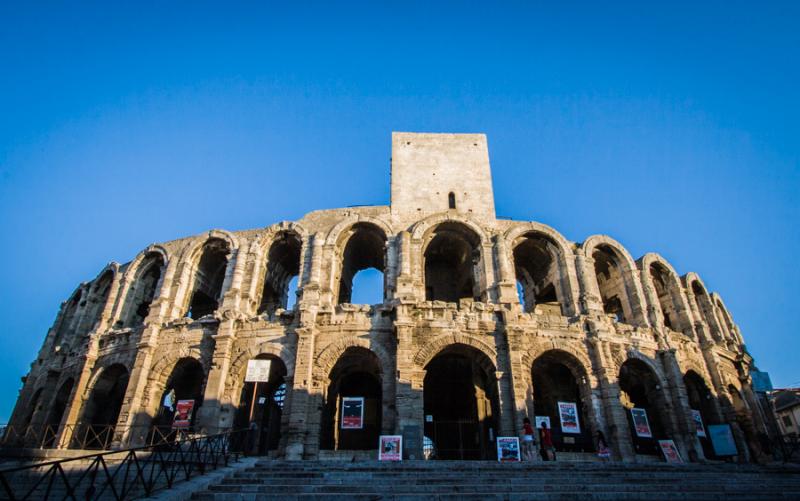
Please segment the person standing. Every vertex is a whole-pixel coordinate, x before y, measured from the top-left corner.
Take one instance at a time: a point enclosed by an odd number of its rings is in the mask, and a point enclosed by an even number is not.
[[[602,431],[598,430],[596,435],[597,449],[597,456],[604,462],[608,461],[611,455],[610,450],[605,437]]]
[[[523,420],[522,454],[524,461],[535,461],[535,448],[534,431],[529,418],[525,417]]]
[[[549,429],[546,421],[542,421],[540,431],[541,455],[545,461],[555,461],[556,459],[555,449],[553,445],[551,432]]]

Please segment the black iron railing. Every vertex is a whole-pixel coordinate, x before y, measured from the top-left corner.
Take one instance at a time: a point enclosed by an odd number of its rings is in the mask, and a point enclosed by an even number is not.
[[[176,433],[171,426],[130,426],[100,425],[81,423],[60,425],[22,426],[4,425],[0,426],[0,447],[13,448],[40,448],[44,449],[53,448],[90,449],[102,450],[117,449],[139,446],[148,446],[175,441]],[[194,434],[205,435],[205,429],[191,429]]]
[[[172,488],[176,484],[238,460],[245,443],[246,429],[205,436],[177,438],[172,442],[163,442],[157,445],[147,446],[100,453],[0,470],[0,498],[14,500],[89,500],[112,499],[118,501],[136,499],[149,496],[160,490]]]

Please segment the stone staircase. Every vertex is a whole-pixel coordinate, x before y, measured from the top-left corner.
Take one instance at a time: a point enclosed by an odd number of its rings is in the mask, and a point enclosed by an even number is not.
[[[276,499],[287,500],[454,500],[571,500],[729,500],[734,501],[757,500],[800,500],[800,466],[766,466],[719,464],[709,465],[689,464],[685,465],[569,462],[505,464],[485,461],[466,462],[448,461],[408,461],[400,463],[356,462],[351,463],[310,461],[295,462],[264,460],[192,495],[192,499],[203,501],[218,501]]]

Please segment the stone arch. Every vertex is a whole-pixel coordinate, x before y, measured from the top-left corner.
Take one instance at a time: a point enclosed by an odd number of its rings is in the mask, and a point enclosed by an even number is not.
[[[92,331],[100,326],[104,313],[109,307],[115,295],[113,290],[118,284],[119,263],[111,262],[105,266],[92,282],[88,285],[88,292],[86,296],[86,302],[80,323],[79,334],[85,334]]]
[[[710,296],[712,300],[712,304],[719,313],[719,323],[724,329],[727,335],[727,341],[733,348],[737,343],[741,343],[738,335],[737,328],[727,307],[721,297],[717,292],[713,292]]]
[[[463,334],[458,332],[452,332],[436,336],[418,350],[413,360],[417,368],[423,369],[442,351],[450,345],[464,345],[475,349],[484,354],[495,367],[491,370],[496,370],[498,361],[496,351],[490,345],[483,341],[472,336]]]
[[[545,353],[551,351],[562,352],[578,364],[574,368],[582,374],[587,379],[587,383],[592,384],[593,378],[592,363],[587,352],[581,346],[576,343],[553,340],[546,343],[539,343],[522,355],[521,361],[524,367],[530,368],[535,360]],[[530,383],[530,375],[526,373],[526,381]]]
[[[338,248],[342,246],[349,237],[347,232],[354,226],[360,223],[371,224],[380,230],[386,238],[394,234],[394,232],[390,224],[382,219],[360,214],[351,214],[341,220],[329,230],[324,240],[325,245],[334,246]]]
[[[469,226],[457,221],[449,220],[432,227],[423,235],[420,250],[421,268],[426,300],[437,300],[459,304],[462,299],[481,301],[486,295],[488,264],[491,260],[491,247],[482,245],[481,236]]]
[[[596,433],[598,420],[593,397],[593,382],[591,376],[591,365],[585,365],[590,361],[579,350],[556,348],[537,349],[537,355],[524,365],[528,384],[527,392],[528,416],[550,416],[554,444],[559,450],[574,451],[594,450],[594,437]],[[574,403],[577,411],[575,419],[579,433],[566,431],[556,426],[560,421],[558,402]]]
[[[690,294],[693,301],[696,314],[695,322],[699,322],[708,327],[713,341],[720,342],[724,341],[722,327],[717,320],[714,314],[714,308],[711,296],[701,278],[694,272],[688,272],[682,279],[688,294]]]
[[[209,372],[208,363],[206,358],[198,347],[189,347],[184,346],[173,350],[154,361],[149,371],[142,401],[142,408],[148,410],[151,416],[159,403],[157,394],[166,384],[172,370],[179,361],[184,358],[192,358],[198,361],[201,365],[207,378]]]
[[[416,222],[410,229],[411,239],[415,241],[423,242],[423,249],[431,238],[432,231],[438,226],[443,223],[449,222],[462,224],[470,229],[479,237],[481,246],[486,246],[490,245],[490,238],[486,231],[476,222],[464,214],[456,214],[448,212],[444,212],[431,215]]]
[[[652,312],[661,312],[663,323],[674,330],[685,332],[691,330],[692,323],[686,298],[683,293],[683,288],[679,276],[669,262],[658,253],[647,253],[638,260],[641,279],[644,286],[652,289],[656,297],[653,298],[657,304],[650,305]],[[663,284],[666,290],[660,290],[659,284],[654,281],[653,274],[656,269],[662,278],[666,278],[667,283]],[[656,325],[656,318],[651,317],[651,324]]]
[[[222,298],[229,284],[229,278],[235,260],[231,258],[238,250],[238,241],[231,233],[221,230],[211,230],[201,238],[192,238],[185,248],[181,258],[180,292],[176,296],[176,304],[181,311],[181,315],[196,319],[212,313],[218,309]],[[206,267],[211,267],[216,269],[215,273],[208,274],[209,270],[200,270]],[[198,282],[199,277],[210,276],[202,282]]]
[[[393,358],[383,346],[364,337],[356,336],[348,336],[332,342],[323,348],[319,353],[315,360],[315,367],[318,378],[324,381],[328,376],[336,363],[344,352],[351,348],[362,348],[374,353],[378,358],[381,375],[390,374],[393,370],[394,365]]]
[[[287,370],[286,379],[291,380],[294,376],[295,351],[292,346],[285,343],[279,343],[272,341],[266,341],[255,345],[251,346],[239,352],[233,358],[229,367],[228,375],[225,379],[225,388],[223,396],[223,405],[231,405],[235,404],[236,396],[240,393],[246,367],[249,360],[254,359],[260,356],[270,356],[280,360]]]
[[[639,272],[634,260],[626,248],[617,241],[606,235],[595,235],[590,237],[581,244],[580,250],[584,258],[594,263],[594,269],[588,271],[592,275],[588,279],[594,281],[606,312],[622,313],[626,322],[647,327],[649,324],[645,314],[645,305],[644,296],[639,276]],[[598,267],[604,263],[597,263],[596,256],[598,252],[607,255],[607,259],[619,268],[621,282],[614,291],[608,291],[609,297],[605,297],[598,276]],[[617,292],[614,297],[609,296],[613,292]]]
[[[135,327],[141,324],[149,313],[150,304],[159,296],[161,287],[168,262],[166,260],[167,252],[159,246],[150,246],[147,250],[141,253],[126,271],[121,292],[121,306],[118,310],[116,327]]]
[[[660,455],[657,440],[667,438],[680,439],[680,435],[674,421],[673,408],[664,376],[653,361],[642,354],[632,350],[617,372],[620,404],[624,407],[629,426],[630,439],[637,454]],[[649,425],[650,437],[642,432],[649,430],[644,424],[645,419]],[[632,409],[644,409],[643,413],[637,410],[635,415]]]
[[[574,314],[577,310],[579,293],[575,268],[573,245],[554,229],[544,224],[533,222],[515,224],[504,233],[502,237],[507,245],[509,255],[503,256],[498,256],[498,259],[505,259],[512,263],[516,274],[518,275],[516,255],[517,247],[525,242],[532,236],[539,238],[548,243],[555,249],[555,256],[550,256],[557,268],[558,278],[555,284],[558,290],[555,291],[561,304],[562,314]]]
[[[388,226],[384,224],[377,224],[372,221],[381,221],[374,218],[367,218],[342,226],[342,222],[329,233],[326,244],[333,247],[333,253],[329,287],[333,292],[337,303],[352,303],[353,284],[355,275],[360,271],[372,268],[378,270],[383,276],[383,284],[379,302],[383,302],[387,296],[387,271],[388,258],[387,251],[388,239],[391,234]]]
[[[251,282],[248,295],[254,298],[253,304],[258,314],[273,315],[278,309],[286,309],[290,304],[291,284],[294,280],[295,285],[294,290],[298,288],[303,265],[303,257],[304,247],[307,241],[305,230],[298,225],[285,223],[271,227],[255,244],[256,258],[250,270]]]

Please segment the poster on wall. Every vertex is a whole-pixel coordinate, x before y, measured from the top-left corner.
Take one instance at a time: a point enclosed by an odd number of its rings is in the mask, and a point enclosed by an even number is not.
[[[178,400],[176,404],[176,409],[172,425],[172,429],[177,429],[188,428],[191,423],[191,416],[195,401],[192,399],[190,400]]]
[[[548,416],[535,416],[535,425],[536,429],[542,428],[542,423],[546,423],[547,424],[547,428],[550,429],[551,428],[550,417]]]
[[[364,407],[364,397],[342,397],[342,406],[341,429],[363,429]]]
[[[567,433],[577,434],[581,433],[578,416],[577,407],[576,403],[570,402],[557,402],[562,432]]]
[[[684,463],[677,448],[672,440],[659,440],[658,442],[663,454],[665,458],[668,463]]]
[[[695,425],[696,431],[698,437],[707,437],[706,431],[703,423],[701,414],[699,410],[691,409],[692,418]]]
[[[707,430],[716,456],[733,456],[738,455],[736,444],[729,424],[721,424],[719,425],[708,425]]]
[[[379,442],[378,461],[402,461],[402,435],[381,435],[379,438]]]
[[[633,421],[635,430],[637,437],[644,438],[651,438],[653,437],[647,416],[646,410],[642,408],[631,408],[631,414]]]
[[[270,373],[271,364],[271,360],[256,359],[252,359],[248,361],[245,377],[245,382],[268,382]]]
[[[521,460],[520,455],[520,446],[518,437],[497,437],[497,453],[499,462],[518,462]]]

